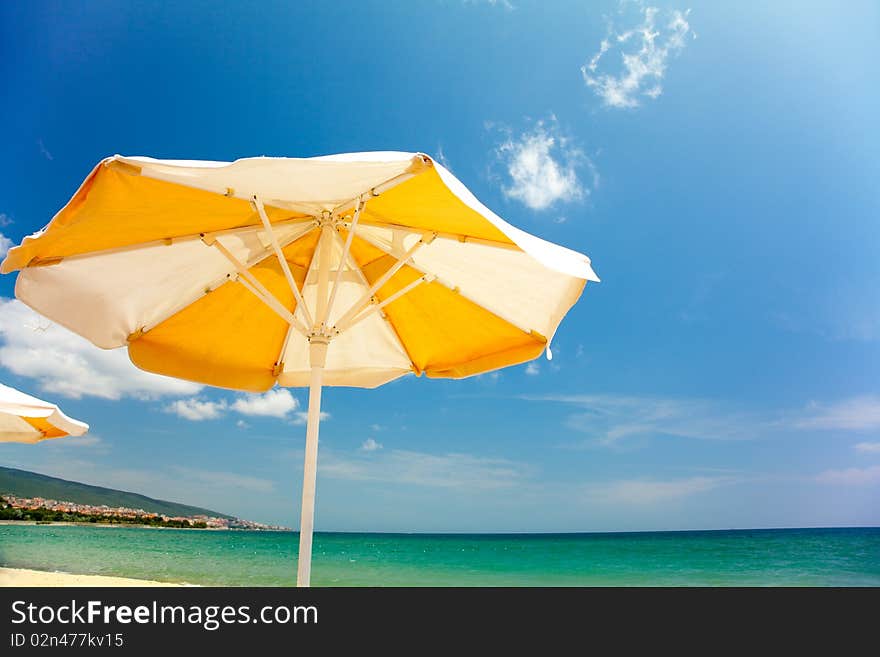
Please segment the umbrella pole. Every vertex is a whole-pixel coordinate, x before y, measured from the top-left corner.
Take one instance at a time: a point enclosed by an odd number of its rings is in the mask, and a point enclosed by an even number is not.
[[[319,336],[312,336],[310,343],[310,353],[311,369],[303,481],[299,550],[297,576],[297,587],[310,587],[310,578],[317,464],[318,442],[323,371],[326,358],[327,341]]]

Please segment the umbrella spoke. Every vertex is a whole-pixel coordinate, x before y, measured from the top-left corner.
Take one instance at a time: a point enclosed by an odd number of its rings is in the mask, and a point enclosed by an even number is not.
[[[327,306],[326,315],[329,320],[341,280],[344,267],[347,262],[350,249],[360,215],[364,207],[365,202],[359,200],[356,206],[354,216],[349,229],[349,233],[343,247],[332,290]],[[334,234],[339,235],[334,230]]]
[[[533,329],[524,327],[516,321],[495,310],[489,308],[469,296],[453,283],[442,278],[428,271],[411,261],[407,265],[432,281],[436,281],[469,302],[477,306],[486,312],[502,320],[526,334],[534,336],[538,339],[546,342],[546,338],[539,332]],[[365,234],[361,234],[360,237],[373,246],[387,254],[393,256],[393,254],[380,242]]]
[[[237,280],[247,289],[283,319],[304,335],[308,334],[306,327],[249,271],[245,264],[240,261],[218,240],[214,240],[210,245],[215,247],[235,268],[238,272],[239,276]]]
[[[462,243],[470,243],[510,250],[521,251],[520,247],[512,242],[505,242],[477,237],[461,233],[441,232],[435,232],[387,220],[373,209],[367,212],[378,219],[373,220],[363,217],[359,220],[360,225],[405,232],[414,235],[422,236],[427,233],[433,233],[436,238],[449,240]],[[350,222],[342,222],[347,228]]]
[[[356,316],[345,323],[341,323],[336,327],[339,332],[349,329],[404,295],[422,283],[433,281],[435,277],[428,275],[423,275],[418,278],[379,303],[373,304],[369,304],[369,307],[362,311]]]
[[[297,302],[297,306],[301,311],[306,321],[306,325],[312,326],[313,322],[310,314],[299,289],[291,273],[286,259],[284,256],[262,202],[255,194],[253,200],[263,225],[269,236],[271,245]]]
[[[366,291],[358,301],[349,308],[336,324],[336,329],[340,331],[349,326],[353,318],[371,303],[371,300],[377,291],[396,273],[409,261],[418,249],[432,240],[423,237],[405,253],[397,259],[396,257],[396,262]]]
[[[381,316],[387,325],[394,339],[397,343],[403,353],[409,361],[412,369],[416,373],[421,374],[421,370],[415,363],[409,351],[403,342],[396,328],[385,313],[382,311]],[[345,262],[349,267],[357,276],[364,288],[369,288],[370,284],[354,257],[349,250],[345,255]],[[340,243],[343,242],[337,231],[336,236]]]
[[[433,162],[426,156],[422,154],[418,154],[416,159],[405,172],[375,186],[368,191],[341,204],[333,208],[332,213],[335,216],[340,216],[350,209],[354,209],[359,203],[363,203],[371,197],[376,197],[396,186],[401,184],[411,179],[417,175],[433,167]]]

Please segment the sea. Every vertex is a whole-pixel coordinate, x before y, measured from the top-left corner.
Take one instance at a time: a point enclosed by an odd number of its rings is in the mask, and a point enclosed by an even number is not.
[[[880,586],[880,528],[831,528],[564,534],[423,534],[317,533],[314,538],[312,586]],[[295,581],[298,534],[291,532],[174,530],[152,528],[0,524],[0,566],[62,572],[117,576],[210,586],[293,586]]]

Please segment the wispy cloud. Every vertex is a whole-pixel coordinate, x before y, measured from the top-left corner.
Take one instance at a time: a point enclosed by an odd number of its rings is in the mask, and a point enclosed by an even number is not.
[[[199,421],[217,419],[223,416],[224,412],[227,408],[227,403],[223,400],[217,401],[213,401],[196,398],[174,400],[163,409],[167,412],[175,414],[184,419],[192,421]]]
[[[524,399],[562,403],[572,406],[576,410],[567,417],[565,424],[569,428],[589,435],[587,441],[573,446],[614,445],[627,438],[654,435],[664,435],[698,439],[723,440],[737,440],[755,438],[772,424],[750,414],[729,410],[719,403],[698,399],[603,395],[548,395],[544,396],[523,396]]]
[[[637,108],[644,98],[657,99],[661,94],[668,60],[684,49],[688,37],[695,37],[688,21],[689,11],[674,10],[667,15],[653,6],[641,9],[641,22],[633,28],[620,32],[613,31],[608,37],[602,40],[597,51],[581,69],[584,81],[608,107],[621,108]],[[611,72],[603,72],[603,67],[611,57],[610,53],[620,54],[620,67],[610,65]]]
[[[250,517],[255,505],[261,503],[267,495],[277,488],[273,480],[242,473],[175,465],[156,469],[142,468],[108,467],[105,461],[98,459],[93,460],[79,455],[94,454],[92,450],[72,453],[63,453],[59,450],[45,451],[29,450],[25,459],[4,459],[4,464],[74,481],[139,493],[160,499],[172,500],[205,507],[222,512],[235,512],[234,507],[239,506],[244,517]]]
[[[540,374],[540,366],[536,362],[532,361],[527,364],[524,371],[526,375],[532,376],[536,376]]]
[[[372,452],[383,449],[383,444],[377,442],[374,438],[371,437],[364,441],[361,447],[361,451]]]
[[[37,143],[39,147],[40,152],[46,159],[50,161],[54,160],[53,156],[48,150],[45,146],[42,139],[38,139]]]
[[[596,183],[598,175],[594,166],[587,156],[563,134],[555,117],[551,116],[547,121],[537,121],[532,128],[515,136],[510,129],[502,128],[505,138],[496,148],[496,157],[503,166],[507,183],[503,188],[504,194],[534,210],[545,210],[561,202],[571,202],[580,200],[590,193],[589,187],[585,186],[578,174],[579,169],[586,166],[590,172],[592,182]]]
[[[768,321],[780,330],[797,334],[813,335],[832,342],[873,342],[880,341],[880,305],[862,298],[853,298],[854,295],[836,291],[835,293],[811,300],[799,309],[777,310],[768,313]]]
[[[793,424],[796,428],[805,429],[834,430],[847,430],[860,431],[880,429],[880,397],[876,396],[866,395],[843,400],[834,403],[826,404],[815,402],[810,403],[800,416],[793,420]]]
[[[781,409],[756,411],[738,408],[722,402],[697,398],[674,398],[601,394],[551,394],[547,395],[522,395],[521,399],[564,404],[571,409],[563,421],[567,428],[589,435],[586,440],[564,446],[571,447],[616,446],[626,440],[641,437],[672,436],[684,438],[715,440],[739,440],[758,439],[785,433],[808,431],[867,431],[880,429],[880,397],[867,395],[855,397],[828,404],[811,403],[801,410]],[[864,442],[853,447],[860,452],[880,452],[880,443]]]
[[[512,10],[516,7],[508,0],[463,0],[463,5],[470,5],[468,4],[476,5],[485,4],[494,7],[500,7],[508,10]]]
[[[0,365],[17,375],[36,380],[41,390],[72,398],[91,396],[108,399],[127,397],[150,399],[171,395],[193,395],[201,389],[199,385],[142,371],[133,366],[124,349],[102,350],[82,338],[42,317],[17,300],[0,298]]]
[[[874,454],[880,454],[880,442],[861,442],[854,445],[855,450],[863,453]]]
[[[3,259],[11,248],[13,247],[14,243],[11,239],[7,237],[2,233],[0,233],[0,259]]]
[[[862,468],[854,467],[853,468],[834,470],[828,470],[819,474],[816,478],[819,483],[853,486],[864,486],[880,484],[880,465]]]
[[[736,478],[723,476],[696,476],[692,477],[668,480],[646,479],[635,479],[614,481],[609,483],[586,488],[587,496],[615,504],[632,505],[652,505],[676,501],[726,485],[738,482]]]
[[[231,405],[231,409],[239,413],[252,416],[274,417],[284,419],[299,408],[299,401],[285,388],[276,388],[261,394],[251,394],[237,398]]]
[[[405,450],[391,450],[384,453],[375,452],[369,457],[347,457],[331,452],[325,452],[320,468],[321,476],[336,479],[403,484],[427,487],[450,488],[465,490],[482,490],[510,488],[527,479],[530,469],[526,465],[504,459],[490,458],[457,453],[439,455]]]
[[[438,145],[436,153],[435,160],[439,162],[443,167],[451,171],[453,170],[451,164],[446,156],[442,145]]]
[[[275,488],[274,481],[230,472],[195,469],[182,466],[173,466],[172,470],[182,477],[193,483],[226,488],[243,489],[260,493],[269,493]]]
[[[54,448],[67,449],[71,448],[76,449],[83,449],[96,450],[101,452],[105,452],[109,451],[109,447],[105,441],[97,435],[90,433],[80,436],[68,436],[61,439],[55,439],[44,441],[39,444]]]
[[[303,425],[307,424],[308,416],[308,412],[295,412],[290,424],[299,425]],[[330,412],[321,411],[318,419],[322,422],[330,419],[331,417]]]
[[[5,213],[0,213],[0,227],[4,227],[9,225],[13,223],[13,221],[11,217]]]

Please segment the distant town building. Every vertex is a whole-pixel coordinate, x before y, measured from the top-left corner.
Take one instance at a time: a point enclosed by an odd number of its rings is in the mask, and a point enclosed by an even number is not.
[[[126,507],[110,507],[106,505],[95,505],[81,504],[68,501],[60,501],[39,497],[25,498],[10,494],[0,494],[11,507],[26,510],[45,509],[67,513],[79,513],[110,517],[139,518],[152,519],[159,518],[164,521],[193,522],[203,523],[210,529],[238,529],[261,530],[290,531],[290,529],[282,526],[261,523],[235,518],[223,518],[204,515],[184,516],[169,516],[139,509],[134,509]]]

